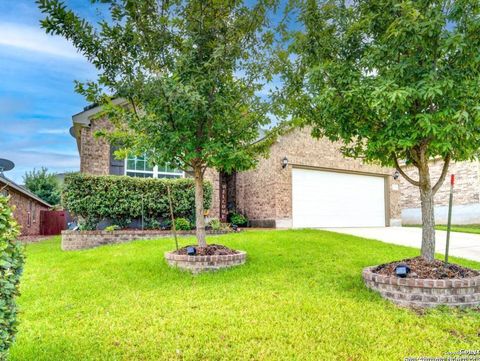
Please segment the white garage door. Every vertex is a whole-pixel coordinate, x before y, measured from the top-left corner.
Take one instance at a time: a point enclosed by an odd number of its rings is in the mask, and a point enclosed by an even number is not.
[[[292,195],[293,227],[364,227],[385,226],[385,179],[382,177],[326,171],[299,169],[294,168],[292,176]]]

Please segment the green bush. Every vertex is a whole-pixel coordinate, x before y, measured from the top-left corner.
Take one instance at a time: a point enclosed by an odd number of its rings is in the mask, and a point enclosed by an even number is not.
[[[184,218],[179,218],[175,219],[175,226],[176,230],[178,230],[187,231],[192,229],[191,223],[186,219]]]
[[[230,220],[231,224],[239,226],[242,226],[247,225],[248,221],[248,218],[245,216],[241,214],[237,213],[232,213],[230,216]]]
[[[170,218],[170,211],[167,190],[168,185],[172,194],[174,217],[179,218],[194,219],[195,207],[195,193],[193,179],[186,178],[178,179],[158,179],[138,178],[123,176],[95,176],[76,173],[66,176],[62,199],[63,206],[74,215],[82,218],[81,229],[95,229],[99,222],[106,219],[125,228],[131,220],[141,219],[143,207],[144,220],[156,220],[162,223]],[[207,181],[204,186],[205,199],[204,204],[206,209],[210,208],[211,203],[212,187]]]
[[[116,230],[120,230],[121,228],[120,226],[116,225],[112,225],[108,226],[103,230],[111,232]]]
[[[16,239],[19,233],[19,229],[17,224],[13,217],[12,212],[8,204],[8,199],[0,194],[0,360],[6,359],[6,354],[8,349],[14,341],[17,328],[17,320],[16,322],[17,309],[15,299],[19,294],[19,287],[20,277],[23,270],[24,261],[23,246]]]
[[[222,225],[221,221],[217,218],[214,218],[210,220],[208,224],[213,231],[217,231],[221,229]]]

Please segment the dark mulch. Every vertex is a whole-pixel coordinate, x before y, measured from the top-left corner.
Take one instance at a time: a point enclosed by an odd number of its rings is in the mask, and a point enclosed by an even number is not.
[[[213,255],[229,255],[238,254],[239,252],[222,245],[212,244],[210,244],[205,247],[192,246],[196,248],[196,256]],[[186,255],[187,253],[187,247],[193,247],[191,246],[187,246],[182,248],[181,248],[177,251],[173,252],[180,255]]]
[[[406,259],[399,261],[381,265],[372,270],[372,272],[383,275],[391,276],[395,276],[395,267],[400,264],[405,264],[412,270],[408,273],[407,278],[428,279],[455,279],[475,277],[480,275],[480,272],[454,264],[449,264],[446,268],[443,261],[435,260],[432,262],[427,262],[423,257],[414,257],[416,258]]]

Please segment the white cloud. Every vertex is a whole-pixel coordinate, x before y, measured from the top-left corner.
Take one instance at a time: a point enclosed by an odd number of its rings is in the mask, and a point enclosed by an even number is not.
[[[69,129],[67,128],[64,129],[60,128],[56,128],[52,129],[41,129],[37,131],[37,133],[42,134],[54,135],[67,134],[69,133]]]
[[[33,52],[41,53],[52,56],[74,59],[82,59],[83,57],[68,41],[58,36],[53,36],[46,34],[44,30],[39,27],[34,27],[21,24],[7,23],[0,23],[0,46],[6,46],[18,48]]]

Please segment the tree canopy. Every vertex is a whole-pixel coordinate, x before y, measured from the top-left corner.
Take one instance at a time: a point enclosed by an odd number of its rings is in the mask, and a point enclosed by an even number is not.
[[[409,1],[387,0],[348,1],[330,0],[304,0],[295,2],[300,27],[286,34],[288,47],[278,52],[285,86],[276,96],[282,108],[295,122],[312,126],[314,137],[327,137],[333,141],[342,141],[344,155],[388,166],[396,166],[409,182],[420,187],[424,218],[424,246],[421,253],[428,258],[433,258],[432,242],[426,245],[426,238],[433,238],[433,196],[444,180],[450,160],[461,161],[479,156],[480,138],[480,55],[480,3],[472,0],[427,0]],[[431,183],[428,161],[435,158],[444,158],[445,164],[441,178]],[[418,168],[418,178],[407,177],[400,165],[403,161]]]
[[[23,178],[25,187],[33,193],[51,205],[56,205],[60,204],[60,200],[61,188],[59,182],[53,173],[48,173],[48,168],[43,167],[39,170],[34,169],[34,171],[26,172]]]
[[[103,133],[111,142],[122,146],[117,156],[125,156],[127,152],[146,155],[154,164],[168,163],[195,175],[200,193],[205,168],[213,168],[227,172],[252,168],[256,163],[258,155],[268,147],[269,141],[259,141],[259,129],[271,122],[268,116],[270,105],[257,94],[269,77],[268,52],[273,40],[273,34],[269,26],[268,15],[275,7],[275,0],[260,0],[248,6],[243,1],[221,0],[175,0],[169,1],[147,0],[105,0],[91,1],[108,5],[109,17],[95,25],[80,17],[58,0],[38,0],[39,8],[48,15],[41,23],[48,33],[63,35],[100,71],[96,81],[76,84],[76,89],[90,101],[104,104],[105,113],[115,125],[115,131]],[[197,229],[202,229],[203,203],[199,198],[197,202]],[[117,106],[110,101],[114,97],[126,100]]]

